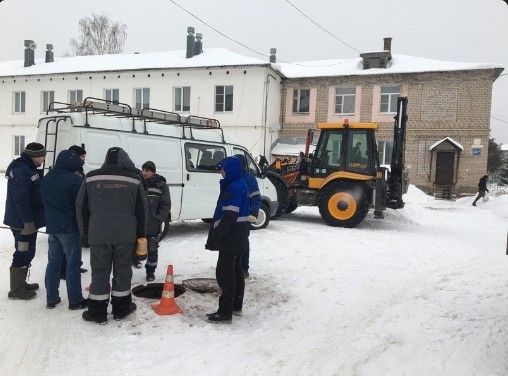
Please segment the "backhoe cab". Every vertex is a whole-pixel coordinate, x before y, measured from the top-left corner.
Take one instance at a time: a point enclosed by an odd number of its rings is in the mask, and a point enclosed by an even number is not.
[[[397,114],[395,117],[393,150],[390,170],[380,166],[375,133],[378,129],[377,123],[323,123],[318,125],[320,135],[314,154],[308,154],[308,146],[312,140],[312,131],[309,131],[305,153],[302,153],[299,164],[291,160],[277,161],[269,167],[269,171],[280,174],[285,182],[288,196],[287,205],[282,209],[288,214],[299,205],[318,206],[322,217],[329,226],[354,227],[364,220],[370,208],[374,208],[374,217],[383,219],[383,211],[387,208],[399,209],[405,206],[401,196],[407,192],[408,176],[404,165],[407,98],[399,98]]]

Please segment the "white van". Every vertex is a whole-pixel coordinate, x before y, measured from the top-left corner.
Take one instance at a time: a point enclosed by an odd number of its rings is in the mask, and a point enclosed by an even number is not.
[[[85,172],[99,168],[103,164],[107,150],[111,147],[118,146],[124,149],[138,168],[146,161],[151,160],[156,164],[157,173],[165,177],[170,190],[172,204],[171,213],[171,220],[210,219],[213,215],[219,193],[219,181],[221,177],[215,168],[216,164],[225,157],[237,154],[245,154],[250,170],[257,178],[262,198],[262,206],[256,223],[252,224],[253,229],[264,228],[277,211],[278,205],[276,188],[262,173],[259,167],[247,150],[232,138],[223,132],[217,120],[194,116],[181,117],[180,114],[147,108],[140,110],[132,109],[129,105],[112,103],[101,99],[88,98],[81,104],[73,105],[55,102],[51,106],[47,114],[39,119],[37,141],[46,146],[47,154],[44,169],[51,169],[59,152],[73,145],[79,145],[87,150]]]

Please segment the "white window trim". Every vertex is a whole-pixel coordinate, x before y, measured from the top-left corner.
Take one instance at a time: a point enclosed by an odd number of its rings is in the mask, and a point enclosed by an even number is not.
[[[310,114],[310,107],[311,93],[311,89],[309,88],[300,88],[296,89],[293,89],[292,93],[293,97],[291,99],[291,109],[292,115],[303,115],[305,116]],[[301,106],[300,99],[300,92],[302,91],[305,90],[309,92],[309,97],[308,95],[309,101],[309,111],[306,112],[300,111]],[[295,112],[293,108],[293,104],[295,92],[296,91],[298,92],[297,99],[298,103],[297,104],[297,111]]]
[[[396,96],[397,98],[401,96],[401,85],[397,85],[393,84],[395,85],[384,85],[380,87],[379,108],[379,114],[394,114],[397,112],[395,111],[390,111],[391,104],[393,99],[394,98],[391,97]],[[382,100],[382,96],[385,96],[383,95],[387,95],[389,96],[388,107],[388,111],[381,111]],[[393,88],[398,87],[399,91],[398,93],[383,93],[381,89],[389,87]],[[397,99],[394,100],[397,101]]]
[[[133,89],[133,97],[134,95],[133,102],[133,107],[134,109],[138,109],[138,108],[136,105],[136,94],[139,89],[141,93],[141,104],[140,102],[141,107],[139,109],[140,110],[144,108],[145,108],[144,104],[145,102],[144,94],[144,90],[148,90],[148,102],[146,107],[151,107],[150,106],[150,95],[151,97],[150,88],[148,87],[139,87]]]
[[[173,111],[178,112],[182,112],[189,113],[191,110],[191,97],[190,99],[191,87],[189,86],[175,86],[173,89]],[[184,109],[184,94],[185,88],[188,88],[189,92],[189,109],[187,110]],[[176,97],[176,91],[177,89],[181,89],[181,100],[180,107],[181,105],[181,110],[177,110],[176,108],[177,104]]]
[[[232,113],[234,108],[234,85],[215,85],[214,90],[214,112],[217,113]],[[232,87],[233,105],[231,109],[232,110],[226,110],[226,94],[227,96],[226,89],[228,87]],[[223,100],[222,104],[222,108],[219,112],[217,109],[217,88],[220,87],[224,88],[224,93],[222,94]]]
[[[13,113],[16,114],[22,114],[26,113],[26,92],[24,91],[17,91],[13,92]],[[19,109],[17,112],[16,108],[18,103],[18,94],[19,96],[19,101],[20,101],[19,105]]]
[[[334,102],[334,115],[354,115],[356,112],[356,87],[335,87],[334,91],[335,95]],[[336,112],[337,104],[337,97],[342,97],[343,99],[342,108],[344,108],[344,97],[353,97],[354,99],[354,105],[353,112]],[[345,89],[354,89],[354,93],[352,94],[341,94],[337,95],[335,90],[340,88]]]
[[[46,90],[41,92],[41,113],[44,114],[45,114],[48,109],[50,104],[53,102],[54,102],[55,92],[54,90]],[[47,92],[49,96],[47,106],[45,106],[45,95]]]

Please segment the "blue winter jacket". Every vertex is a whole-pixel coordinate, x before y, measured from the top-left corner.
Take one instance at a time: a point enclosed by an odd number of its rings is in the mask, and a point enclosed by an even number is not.
[[[76,207],[75,202],[83,179],[79,172],[84,163],[76,152],[71,150],[64,150],[59,153],[54,166],[52,170],[47,173],[43,181],[42,188],[42,197],[45,210],[46,226],[46,232],[50,234],[59,234],[75,232],[79,232],[76,213]]]
[[[7,194],[4,219],[4,224],[15,229],[23,229],[25,223],[33,222],[36,228],[40,228],[45,226],[44,211],[41,194],[41,186],[43,178],[43,170],[38,170],[36,165],[30,157],[23,153],[20,157],[12,161],[7,168],[5,176],[8,180],[7,187]]]
[[[207,243],[206,249],[217,250],[237,255],[241,255],[244,253],[250,224],[248,221],[249,211],[249,198],[247,185],[242,178],[243,170],[240,160],[235,157],[227,157],[217,165],[225,171],[225,178],[220,180],[221,189],[221,193],[214,213],[212,226]]]
[[[242,177],[246,183],[249,193],[250,205],[250,209],[249,214],[257,217],[260,209],[261,203],[261,195],[256,177],[248,170],[247,165],[247,161],[245,156],[241,154],[236,154],[235,157],[239,158],[242,163],[242,165],[244,172]]]

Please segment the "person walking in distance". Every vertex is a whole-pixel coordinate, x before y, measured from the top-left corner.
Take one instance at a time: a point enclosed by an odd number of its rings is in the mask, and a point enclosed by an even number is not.
[[[46,308],[51,309],[62,301],[59,295],[60,273],[64,257],[67,261],[66,278],[67,293],[69,304],[69,309],[74,310],[86,308],[86,301],[82,295],[80,267],[81,263],[81,250],[80,235],[76,215],[76,208],[75,203],[83,178],[77,173],[82,167],[84,162],[74,150],[63,150],[58,155],[53,169],[46,174],[42,186],[42,196],[45,209],[46,227],[46,233],[48,233],[48,262],[45,275],[46,299],[47,303]]]
[[[156,174],[156,165],[151,161],[147,161],[142,166],[142,173],[143,185],[147,200],[147,230],[148,252],[147,261],[145,265],[146,273],[146,280],[150,282],[155,279],[155,270],[157,266],[158,256],[159,238],[164,221],[170,215],[171,205],[171,201],[169,189],[163,176]]]
[[[5,207],[4,224],[10,227],[15,241],[15,249],[10,270],[10,290],[7,298],[14,299],[27,300],[35,298],[39,284],[26,282],[31,262],[35,256],[37,235],[38,229],[45,226],[44,210],[42,201],[41,188],[43,177],[43,170],[38,168],[43,164],[46,154],[46,148],[40,143],[32,142],[27,145],[19,158],[12,161],[7,168],[5,176],[8,180],[7,185],[7,195]]]
[[[490,192],[489,191],[487,188],[488,175],[485,175],[481,178],[480,179],[478,185],[478,194],[473,203],[471,204],[474,206],[476,206],[476,202],[481,198],[485,197],[486,192]]]
[[[240,316],[242,311],[245,283],[241,260],[241,256],[244,252],[248,234],[249,222],[249,197],[247,185],[242,178],[243,170],[241,162],[237,157],[232,156],[224,159],[218,165],[223,178],[220,182],[220,194],[214,214],[205,248],[211,250],[218,250],[219,254],[216,269],[216,278],[221,291],[218,310],[213,313],[207,314],[208,321],[215,323],[231,323],[233,314]]]
[[[259,212],[261,204],[261,196],[256,178],[249,170],[246,159],[245,155],[239,154],[234,155],[241,160],[244,172],[242,177],[246,183],[249,191],[250,206],[249,215],[249,222],[251,223],[256,222]],[[249,277],[249,269],[250,247],[249,237],[250,233],[250,226],[249,226],[246,244],[245,252],[242,256],[242,266],[245,279]]]
[[[81,186],[76,202],[78,224],[81,236],[90,244],[91,284],[87,302],[88,308],[82,315],[84,320],[102,324],[107,324],[107,310],[110,294],[110,276],[113,269],[111,292],[112,313],[115,320],[122,320],[136,310],[136,305],[132,301],[131,289],[132,269],[132,259],[137,239],[146,237],[146,200],[141,180],[136,168],[126,152],[119,146],[108,149],[103,166],[86,174],[85,180]]]

